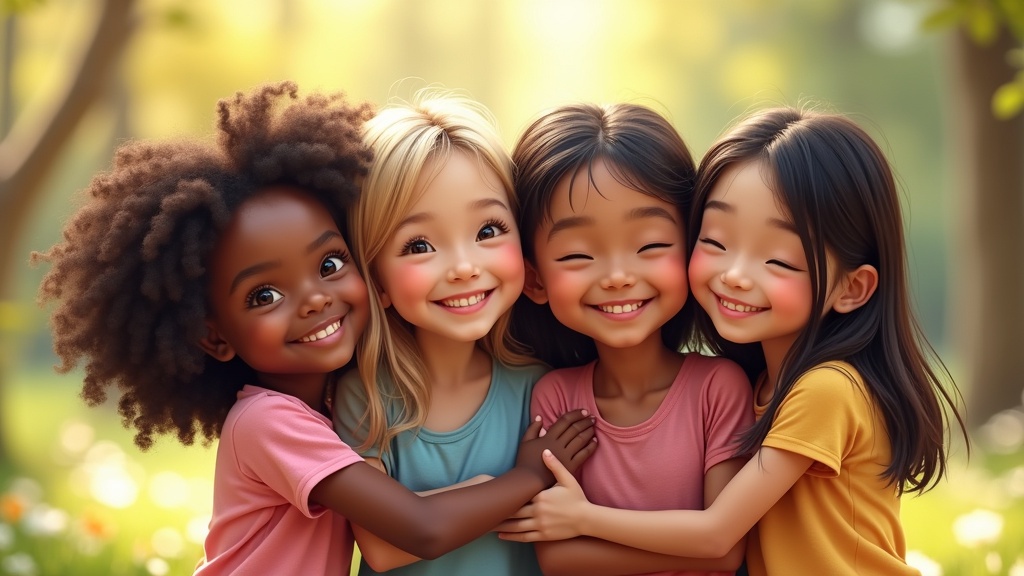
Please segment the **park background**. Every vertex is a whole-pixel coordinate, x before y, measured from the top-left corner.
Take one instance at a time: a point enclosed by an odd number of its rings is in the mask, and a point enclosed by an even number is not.
[[[55,373],[46,315],[33,301],[44,268],[29,266],[29,253],[52,245],[92,175],[108,167],[116,144],[130,138],[160,138],[211,134],[216,100],[269,81],[296,80],[302,91],[345,91],[351,98],[382,104],[431,84],[461,90],[493,110],[508,145],[543,108],[573,101],[632,101],[650,106],[669,117],[698,159],[726,125],[749,110],[780,103],[847,112],[879,140],[896,169],[903,193],[914,301],[924,330],[948,366],[966,399],[972,454],[954,434],[948,478],[925,496],[905,498],[903,514],[910,559],[925,575],[1024,574],[1024,414],[1021,410],[1024,328],[1024,163],[1023,76],[1024,2],[1009,0],[4,0],[0,9],[0,454],[0,574],[186,574],[198,559],[209,516],[215,446],[183,447],[167,437],[140,453],[121,424],[113,403],[88,409],[78,396],[81,372]]]

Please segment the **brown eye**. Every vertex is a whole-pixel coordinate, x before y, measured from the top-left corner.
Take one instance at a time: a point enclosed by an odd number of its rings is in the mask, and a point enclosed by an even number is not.
[[[330,256],[325,258],[321,265],[320,272],[321,277],[326,277],[336,273],[341,270],[344,265],[344,261],[341,257],[335,256]]]
[[[278,301],[283,298],[283,294],[275,289],[265,286],[254,290],[248,295],[246,304],[250,307],[260,307],[268,305]]]

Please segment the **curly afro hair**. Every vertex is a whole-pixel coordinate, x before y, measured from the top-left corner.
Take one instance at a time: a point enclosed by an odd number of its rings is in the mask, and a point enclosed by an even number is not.
[[[183,444],[192,445],[198,432],[207,444],[218,437],[225,418],[243,384],[252,381],[253,371],[238,358],[225,364],[207,356],[197,344],[206,331],[206,261],[237,206],[270,185],[292,185],[316,196],[329,210],[345,235],[345,213],[355,200],[372,155],[361,139],[362,125],[374,113],[371,104],[350,105],[342,94],[313,94],[300,99],[294,82],[264,86],[218,102],[217,142],[204,139],[170,142],[130,142],[117,151],[112,169],[95,177],[86,191],[89,200],[66,222],[62,240],[47,251],[33,254],[33,260],[52,264],[39,289],[39,302],[59,301],[51,316],[55,352],[62,361],[57,370],[65,373],[86,361],[82,397],[92,407],[105,402],[111,385],[119,389],[118,409],[125,427],[136,429],[135,442],[144,451],[152,446],[155,434],[174,433]]]

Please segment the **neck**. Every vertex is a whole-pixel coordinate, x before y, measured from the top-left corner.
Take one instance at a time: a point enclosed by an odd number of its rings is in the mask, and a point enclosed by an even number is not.
[[[433,333],[417,330],[415,337],[420,354],[428,373],[430,387],[449,386],[458,386],[480,376],[481,370],[490,373],[490,356],[477,345],[476,341],[464,342],[442,338]]]
[[[324,412],[324,393],[329,375],[320,373],[308,374],[280,374],[258,373],[255,384],[268,389],[293,396],[301,400],[315,411]]]
[[[635,393],[640,394],[670,386],[674,380],[683,361],[683,355],[664,346],[660,333],[656,332],[638,345],[625,348],[615,348],[596,342],[598,357],[594,378],[595,386],[595,394],[603,396]]]

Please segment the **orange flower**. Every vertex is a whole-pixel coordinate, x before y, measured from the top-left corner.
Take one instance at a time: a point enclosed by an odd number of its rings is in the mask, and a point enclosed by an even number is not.
[[[15,523],[23,517],[27,509],[27,504],[22,498],[14,494],[7,493],[0,497],[0,518],[9,523]]]
[[[115,525],[108,518],[93,511],[87,510],[81,515],[80,524],[82,532],[85,536],[98,540],[106,540],[113,536],[115,529]]]

